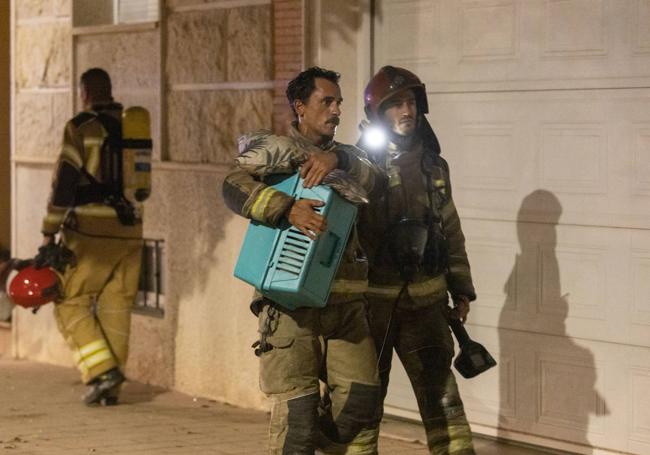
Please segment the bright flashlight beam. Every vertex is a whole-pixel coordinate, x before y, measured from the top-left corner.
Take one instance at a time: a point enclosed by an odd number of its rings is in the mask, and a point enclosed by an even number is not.
[[[387,137],[385,132],[380,128],[375,126],[371,126],[366,128],[363,135],[364,137],[364,142],[369,148],[373,150],[377,150],[381,149],[386,145],[387,141]]]

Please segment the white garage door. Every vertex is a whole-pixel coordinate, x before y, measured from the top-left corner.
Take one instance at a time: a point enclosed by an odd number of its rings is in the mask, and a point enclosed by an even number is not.
[[[500,366],[473,380],[459,380],[468,415],[476,431],[583,453],[650,453],[650,0],[377,0],[373,45],[375,70],[388,63],[409,68],[424,79],[429,95],[430,117],[451,167],[455,198],[461,215],[479,299],[471,311],[469,332],[492,352]],[[395,368],[387,402],[389,412],[417,418],[416,405],[403,370]]]

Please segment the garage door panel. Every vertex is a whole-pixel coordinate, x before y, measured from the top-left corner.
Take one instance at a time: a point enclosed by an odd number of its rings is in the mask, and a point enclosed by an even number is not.
[[[539,380],[537,390],[537,421],[541,426],[552,427],[553,433],[556,428],[571,431],[587,431],[602,435],[604,431],[604,419],[596,419],[591,426],[588,417],[592,415],[601,417],[606,415],[606,404],[603,397],[594,389],[598,370],[589,351],[573,345],[570,351],[564,350],[562,356],[555,353],[538,353],[537,364]]]
[[[553,123],[540,125],[540,140],[538,152],[539,166],[539,186],[562,193],[603,195],[608,193],[607,142],[607,135],[606,126],[602,123],[587,124],[565,123]]]
[[[645,366],[635,366],[630,368],[629,373],[630,390],[633,398],[629,416],[631,431],[631,440],[641,443],[650,444],[650,396],[647,392],[650,388],[650,369]]]
[[[634,392],[625,382],[616,380],[629,373],[625,358],[639,360],[642,356],[637,349],[617,347],[611,350],[599,343],[562,337],[533,334],[516,331],[470,326],[469,330],[473,337],[487,346],[498,361],[496,383],[491,387],[498,387],[500,409],[493,414],[485,411],[483,403],[482,376],[468,380],[460,378],[459,383],[468,416],[472,422],[488,426],[493,425],[494,415],[499,415],[498,424],[502,432],[506,430],[534,434],[581,444],[611,448],[628,446],[622,434],[628,415],[627,402],[635,399]],[[491,343],[483,342],[494,338],[499,340],[500,349],[493,348]],[[639,384],[639,390],[646,384],[644,375]],[[514,401],[516,407],[513,414],[511,405]],[[514,380],[512,370],[513,364],[516,370]],[[640,406],[638,412],[645,412]]]
[[[516,273],[510,274],[515,267],[518,248],[517,242],[509,242],[485,238],[471,238],[471,266],[474,272],[474,286],[480,290],[481,306],[490,308],[499,311],[504,307],[504,301],[510,296],[515,296],[517,289]],[[514,311],[518,309],[515,300],[507,306],[507,310]],[[499,257],[503,259],[497,262],[494,257]],[[508,277],[506,281],[502,281],[504,277]]]
[[[459,16],[459,30],[460,60],[463,61],[518,58],[519,42],[518,26],[519,22],[517,4],[513,1],[491,1],[475,2],[464,2],[460,5]]]
[[[456,203],[464,216],[481,218],[514,220],[518,215],[519,204],[523,197],[538,188],[545,188],[563,199],[562,216],[565,223],[645,228],[650,224],[650,112],[647,108],[650,98],[646,90],[618,90],[613,92],[492,94],[430,95],[431,112],[429,117],[439,136],[445,158],[450,162]],[[534,221],[545,221],[554,215],[542,210],[527,214]]]
[[[607,55],[609,46],[607,31],[607,23],[605,17],[605,2],[601,0],[558,0],[554,1],[545,1],[544,9],[543,55],[559,57],[592,56],[602,56]]]
[[[472,387],[463,392],[462,397],[466,410],[475,415],[482,415],[481,422],[496,424],[495,416],[500,414],[505,417],[517,418],[517,401],[518,393],[516,375],[519,364],[518,354],[511,352],[502,353],[499,348],[499,344],[493,341],[489,341],[491,337],[479,339],[481,342],[495,359],[498,359],[498,366],[471,380]],[[466,381],[456,373],[457,381]],[[476,330],[470,329],[472,335],[476,336]]]
[[[650,250],[635,249],[631,253],[632,274],[631,275],[633,295],[632,296],[632,306],[629,319],[630,323],[639,326],[642,331],[644,327],[650,333]]]
[[[614,451],[621,450],[644,454],[650,446],[650,434],[647,391],[650,376],[648,351],[631,346],[609,345],[599,342],[471,325],[467,327],[472,337],[486,346],[498,362],[496,367],[475,378],[465,379],[455,373],[468,417],[473,424],[498,429],[495,435],[508,434],[535,435],[549,438],[549,446],[560,447],[558,440],[584,445],[582,453],[590,453],[586,446],[595,446]],[[389,413],[418,418],[416,402],[403,369],[396,356],[385,406]]]
[[[462,223],[478,299],[472,307],[471,321],[484,326],[507,328],[545,334],[568,335],[582,339],[601,340],[650,347],[650,302],[650,250],[642,248],[650,241],[650,232],[524,222],[511,224],[503,222],[462,218]]]
[[[540,254],[541,263],[539,267],[540,276],[539,285],[541,293],[538,305],[538,313],[544,315],[554,315],[560,317],[568,317],[584,320],[597,320],[602,321],[606,319],[608,271],[607,265],[609,256],[607,249],[590,245],[556,245],[542,244]]]
[[[466,124],[462,126],[461,137],[460,159],[463,164],[462,169],[458,172],[454,170],[454,174],[460,176],[463,188],[486,189],[512,191],[516,190],[519,185],[518,172],[520,161],[516,152],[516,139],[513,125],[484,123],[472,125]]]
[[[400,65],[416,64],[427,65],[437,64],[439,60],[440,46],[442,39],[440,8],[441,1],[431,0],[408,0],[410,1],[392,2],[386,3],[378,2],[378,16],[384,18],[382,30],[385,32],[377,35],[377,42],[389,58],[391,64]]]
[[[635,196],[650,196],[650,124],[638,124],[633,126],[633,156],[632,173],[633,175],[631,193]]]
[[[650,22],[650,7],[647,0],[440,0],[435,1],[383,0],[378,2],[375,56],[378,67],[387,64],[397,64],[408,67],[423,75],[430,90],[439,91],[517,90],[645,86],[650,72],[650,33],[646,25]]]
[[[458,379],[470,421],[482,431],[580,453],[610,452],[650,453],[650,392],[650,167],[650,0],[379,0],[375,24],[374,69],[388,63],[404,66],[418,74],[427,84],[430,108],[429,119],[440,140],[443,155],[450,163],[454,197],[463,225],[478,298],[469,316],[470,333],[497,355],[498,367],[473,380]],[[418,418],[402,389],[388,394],[401,400],[400,414]],[[398,368],[391,387],[410,388]]]

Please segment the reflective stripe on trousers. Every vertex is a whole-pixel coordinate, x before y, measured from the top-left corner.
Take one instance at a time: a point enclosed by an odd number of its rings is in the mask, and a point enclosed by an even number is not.
[[[424,426],[430,453],[436,455],[469,455],[474,454],[471,431],[466,418],[456,382],[451,369],[451,360],[453,356],[453,342],[446,318],[447,306],[446,301],[436,301],[432,299],[429,305],[412,309],[404,308],[404,304],[395,310],[380,363],[381,398],[377,414],[380,420],[383,415],[383,404],[387,391],[394,349],[397,353],[412,384]],[[388,324],[393,303],[390,299],[368,296],[370,328],[378,350],[380,350]],[[364,429],[343,453],[358,455],[374,455],[378,454],[379,422],[374,426]]]
[[[64,228],[63,237],[66,246],[74,252],[77,262],[75,267],[67,267],[63,277],[64,300],[53,307],[59,329],[73,352],[74,359],[81,372],[83,382],[87,383],[97,376],[114,367],[124,365],[127,358],[132,306],[137,290],[141,260],[142,240],[99,238],[89,237]],[[96,301],[96,311],[92,310]]]

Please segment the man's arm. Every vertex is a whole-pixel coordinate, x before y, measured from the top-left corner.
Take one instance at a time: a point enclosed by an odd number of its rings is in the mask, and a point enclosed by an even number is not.
[[[47,212],[44,218],[41,230],[44,236],[44,244],[51,242],[59,230],[68,209],[74,205],[77,186],[81,178],[81,169],[83,165],[82,153],[83,149],[83,141],[78,132],[73,120],[66,124],[61,150],[56,165],[52,183],[52,187],[47,206]]]
[[[365,152],[355,146],[343,144],[337,144],[332,150],[310,153],[307,159],[302,165],[300,169],[301,176],[304,180],[304,186],[308,188],[320,184],[329,173],[336,169],[343,170],[367,192],[369,196],[373,197],[385,190],[387,183],[387,178],[384,172],[377,166],[368,160]]]
[[[446,175],[447,195],[448,199],[441,211],[443,231],[448,245],[449,270],[447,276],[448,285],[455,307],[451,314],[455,318],[465,322],[470,309],[469,303],[477,298],[472,280],[470,267],[465,247],[465,238],[462,231],[460,219],[452,197],[452,192],[449,167],[446,161],[440,157],[441,163]]]
[[[245,170],[237,168],[226,177],[223,184],[222,193],[227,206],[236,213],[240,215],[274,227],[279,226],[284,218],[306,235],[313,239],[326,229],[326,219],[314,211],[314,207],[321,206],[323,202],[310,199],[302,199],[297,201],[287,194],[261,182]]]
[[[357,183],[365,189],[371,199],[383,193],[387,189],[388,179],[384,171],[368,159],[366,152],[355,146],[343,144],[338,144],[335,150],[338,160],[338,168],[343,170],[349,174]]]
[[[449,270],[447,276],[448,285],[455,307],[451,312],[451,316],[464,322],[470,310],[470,302],[476,300],[476,295],[472,279],[470,267],[465,247],[465,238],[461,226],[460,220],[453,200],[450,196],[449,200],[442,209],[443,229],[448,245]]]

